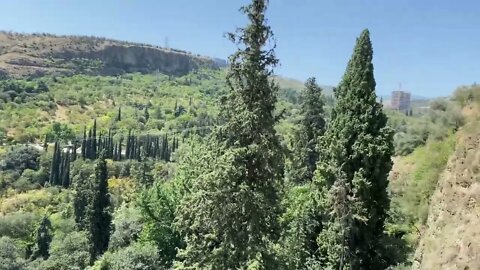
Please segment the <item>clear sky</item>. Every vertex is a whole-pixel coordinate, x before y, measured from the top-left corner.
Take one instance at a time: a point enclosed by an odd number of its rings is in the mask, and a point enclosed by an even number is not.
[[[450,94],[457,86],[474,83],[480,79],[480,1],[476,0],[270,0],[268,17],[277,39],[277,53],[282,65],[275,71],[279,74],[301,80],[316,75],[318,83],[334,86],[338,84],[352,51],[356,38],[364,28],[369,28],[372,36],[377,90],[382,95],[399,88],[399,83],[414,94],[425,96],[442,96]],[[247,0],[2,0],[0,7],[0,29],[21,32],[45,32],[57,34],[76,34],[101,36],[118,39],[164,45],[167,36],[170,47],[186,50],[214,57],[226,58],[235,48],[222,34],[245,24],[246,19],[237,11],[239,7],[248,2]]]

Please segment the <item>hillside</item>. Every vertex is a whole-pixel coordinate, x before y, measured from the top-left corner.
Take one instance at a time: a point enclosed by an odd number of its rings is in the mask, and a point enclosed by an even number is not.
[[[24,34],[4,32],[0,32],[0,75],[4,77],[12,77],[16,78],[27,77],[37,77],[47,75],[71,75],[80,73],[94,75],[115,75],[132,72],[150,73],[156,71],[169,75],[184,75],[191,71],[203,67],[212,68],[223,67],[226,63],[215,59],[196,55],[180,50],[162,48],[154,46],[95,37],[79,36],[58,36],[47,34]]]
[[[176,259],[178,249],[184,245],[174,222],[185,193],[199,191],[190,186],[206,168],[225,166],[208,153],[209,132],[215,127],[228,126],[219,115],[221,101],[228,90],[225,70],[220,68],[217,60],[150,46],[89,37],[60,37],[48,35],[25,35],[2,33],[1,66],[7,79],[0,80],[0,253],[0,260],[7,258],[10,264],[28,265],[28,269],[70,269],[73,264],[80,270],[91,264],[96,269],[133,269],[122,261],[137,265],[147,262],[154,265],[160,262],[169,265]],[[478,117],[480,109],[472,102],[478,98],[477,88],[465,88],[452,98],[417,102],[412,114],[385,109],[389,125],[394,131],[393,144],[395,152],[388,193],[391,203],[384,234],[381,226],[381,241],[385,248],[385,262],[402,270],[413,265],[417,269],[476,269],[480,266],[475,255],[480,246],[468,240],[478,237],[478,172],[480,136]],[[280,164],[282,183],[285,179],[285,194],[281,193],[282,223],[278,231],[283,237],[275,253],[294,262],[300,253],[293,253],[289,245],[297,246],[298,232],[289,237],[290,229],[311,218],[309,207],[313,185],[295,183],[291,180],[302,170],[296,170],[297,143],[293,138],[303,140],[298,131],[312,119],[325,119],[327,128],[337,133],[342,127],[331,129],[331,107],[339,105],[331,96],[332,87],[324,87],[324,97],[315,90],[316,99],[314,109],[325,103],[324,109],[310,118],[302,111],[313,98],[303,94],[304,84],[296,80],[275,76],[279,86],[278,101],[268,114],[274,135],[279,134],[279,144],[273,149],[285,155],[285,164]],[[111,216],[109,248],[102,257],[94,257],[87,248],[94,242],[77,226],[82,226],[83,204],[94,205],[93,186],[101,181],[108,194]],[[39,258],[35,250],[41,230],[50,232],[50,257]],[[262,125],[258,123],[238,128],[238,133],[253,127],[249,135]],[[214,193],[235,198],[230,189]],[[363,95],[349,99],[360,106]],[[370,90],[371,99],[376,107],[374,89]],[[202,203],[185,204],[189,210]],[[222,169],[221,173],[242,172],[242,169],[227,171]],[[342,104],[340,112],[348,111],[350,107]],[[354,117],[345,114],[345,122]],[[278,269],[305,269],[301,267],[283,268]],[[269,166],[257,166],[260,171]]]
[[[433,136],[423,145],[415,147],[412,152],[404,152],[394,158],[394,165],[390,174],[391,210],[391,224],[387,227],[391,233],[401,236],[402,241],[398,243],[408,255],[404,264],[395,269],[429,269],[479,269],[480,263],[477,255],[480,247],[475,239],[479,237],[478,225],[480,218],[478,207],[479,194],[478,178],[480,131],[479,119],[480,111],[477,100],[480,93],[480,88],[473,86],[459,88],[451,99],[462,108],[461,115],[452,117],[457,109],[453,108],[445,110],[442,104],[447,104],[452,101],[440,100],[430,103],[427,121],[409,122],[410,128],[417,129],[425,124],[444,123],[446,119],[442,120],[431,118],[439,113],[449,111],[445,116],[458,122],[460,118],[463,125],[452,129],[442,136],[435,135],[437,128],[433,128]],[[396,143],[401,153],[402,140],[397,133]]]
[[[477,240],[480,235],[480,169],[480,134],[479,109],[477,105],[465,107],[464,113],[467,117],[468,123],[456,135],[457,145],[455,151],[451,156],[447,166],[438,181],[435,192],[432,197],[428,215],[427,226],[416,251],[414,269],[480,269],[480,244]]]

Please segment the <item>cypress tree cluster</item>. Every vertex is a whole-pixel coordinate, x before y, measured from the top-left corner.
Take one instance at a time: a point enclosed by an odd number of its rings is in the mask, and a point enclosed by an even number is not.
[[[210,151],[205,154],[205,159],[209,159],[208,166],[195,182],[193,192],[184,198],[180,207],[177,225],[186,238],[186,247],[179,252],[180,258],[175,267],[182,269],[276,269],[276,261],[271,244],[276,239],[279,229],[277,225],[278,211],[278,188],[281,183],[283,168],[283,157],[279,140],[274,127],[276,120],[274,112],[278,87],[270,78],[273,68],[278,62],[272,49],[265,48],[271,40],[272,32],[265,21],[266,0],[256,0],[241,10],[249,17],[250,24],[236,34],[230,34],[230,38],[242,48],[230,57],[230,67],[227,83],[231,91],[221,110],[225,125],[213,134],[209,142]]]
[[[162,139],[160,136],[147,135],[145,136],[136,136],[129,131],[126,142],[125,159],[132,159],[142,161],[142,156],[149,158],[157,159],[166,161],[170,161],[171,154],[175,152],[179,145],[179,141],[175,136],[170,144],[169,139],[167,134],[165,134]],[[121,147],[121,144],[118,145]]]
[[[84,132],[82,144],[82,157],[85,161],[85,159],[90,159],[92,160],[97,158],[97,138],[96,134],[97,134],[96,126],[97,128],[96,121],[95,119],[94,122],[93,126],[89,131],[87,137],[86,129],[85,127]]]
[[[71,154],[71,150],[67,149],[66,151],[62,151],[60,145],[57,140],[54,145],[54,149],[51,166],[50,173],[49,183],[52,185],[62,186],[66,188],[70,187],[70,162],[73,161],[76,156]],[[77,151],[74,148],[73,152]]]
[[[142,152],[145,157],[167,161],[170,161],[172,153],[173,153],[179,148],[179,140],[175,137],[170,141],[167,134],[163,136],[151,135],[138,136],[129,131],[125,141],[125,150],[123,150],[123,137],[115,141],[113,132],[110,129],[107,136],[102,136],[102,134],[97,138],[93,135],[97,133],[96,128],[96,122],[94,122],[93,128],[88,131],[88,137],[85,128],[81,148],[82,158],[94,160],[98,155],[98,153],[103,152],[105,158],[117,161],[125,159],[142,160]],[[76,148],[76,143],[74,147]]]

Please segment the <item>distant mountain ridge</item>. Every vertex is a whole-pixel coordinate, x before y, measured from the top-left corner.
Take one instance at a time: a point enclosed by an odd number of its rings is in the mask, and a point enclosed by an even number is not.
[[[299,80],[279,75],[275,75],[275,79],[279,85],[281,89],[291,89],[299,91],[302,91],[305,87],[303,82]],[[333,94],[333,90],[334,88],[333,86],[323,85],[318,85],[322,88],[324,95],[329,95]]]
[[[62,75],[84,74],[95,75],[117,75],[130,72],[152,73],[156,71],[170,75],[184,75],[193,70],[204,67],[209,68],[221,68],[227,66],[227,61],[220,59],[203,56],[180,50],[166,48],[145,44],[128,42],[96,37],[80,36],[60,36],[48,34],[26,34],[6,32],[0,32],[0,76],[17,78],[22,77],[36,77],[55,74]]]

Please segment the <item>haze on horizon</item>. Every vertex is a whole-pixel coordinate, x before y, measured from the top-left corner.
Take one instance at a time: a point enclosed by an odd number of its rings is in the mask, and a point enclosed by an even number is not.
[[[311,0],[292,1],[282,0],[271,0],[268,17],[277,40],[277,54],[282,64],[275,70],[279,75],[302,80],[314,75],[321,84],[335,86],[340,80],[356,39],[362,29],[368,28],[372,35],[377,92],[381,95],[388,95],[402,84],[402,88],[416,95],[431,97],[450,95],[458,86],[472,84],[480,73],[480,68],[476,62],[480,57],[480,31],[477,20],[480,3],[472,0],[459,3],[445,0],[414,1],[410,0],[398,1],[371,0],[367,2],[340,0],[315,1]],[[249,1],[244,0],[219,2],[214,0],[194,1],[185,0],[171,1],[120,1],[108,0],[99,2],[91,1],[29,0],[23,1],[5,0],[0,11],[0,29],[18,32],[43,32],[55,34],[92,35],[164,46],[167,39],[169,47],[181,49],[204,55],[226,59],[235,48],[223,35],[245,24],[245,18],[236,10]]]

